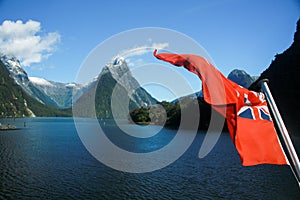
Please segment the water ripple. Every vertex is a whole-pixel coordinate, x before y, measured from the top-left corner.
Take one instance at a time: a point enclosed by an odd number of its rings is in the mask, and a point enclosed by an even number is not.
[[[57,122],[55,118],[50,120],[46,118],[28,122],[29,128],[18,131],[0,132],[0,173],[1,177],[0,190],[0,199],[300,199],[300,191],[288,166],[261,165],[253,167],[242,167],[235,149],[228,134],[222,134],[221,138],[213,150],[207,157],[200,160],[197,156],[204,134],[199,133],[195,141],[185,154],[177,161],[161,170],[143,174],[132,174],[116,171],[100,163],[91,156],[82,145],[77,135],[72,119],[59,119],[65,122]],[[156,137],[154,142],[149,142],[155,146],[145,148],[145,144],[137,145],[138,151],[150,150],[161,146],[170,140],[170,137],[158,144],[160,140]],[[169,129],[164,136],[173,137]]]

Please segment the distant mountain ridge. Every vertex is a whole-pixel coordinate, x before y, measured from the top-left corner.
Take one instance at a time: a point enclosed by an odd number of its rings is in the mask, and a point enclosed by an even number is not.
[[[234,69],[235,70],[231,71],[227,77],[230,80],[238,84],[239,85],[244,87],[247,88],[254,82],[256,81],[258,77],[256,76],[251,76],[246,72],[244,70]],[[177,100],[188,98],[199,98],[197,97],[203,98],[203,94],[201,89],[200,91],[197,92],[192,94],[181,97],[172,101],[172,103],[176,103],[179,101]]]
[[[42,78],[34,77],[29,77],[31,84],[48,96],[51,100],[55,102],[55,107],[62,108],[70,108],[72,105],[72,100],[76,101],[89,87],[89,84],[81,85],[82,84],[70,83],[61,83],[47,80]]]

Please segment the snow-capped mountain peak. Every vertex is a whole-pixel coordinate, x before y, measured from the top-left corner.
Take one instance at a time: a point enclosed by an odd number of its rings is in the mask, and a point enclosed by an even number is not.
[[[113,58],[113,63],[112,61],[113,65],[121,65],[125,62],[125,58],[124,58],[120,56],[115,56],[117,57]]]
[[[111,63],[109,63],[104,67],[103,72],[103,73],[107,73],[108,71],[109,70],[115,80],[119,81],[125,75],[127,76],[131,76],[131,74],[126,62],[124,58],[122,57],[118,57],[118,56],[114,58]]]
[[[35,77],[29,77],[29,80],[33,83],[39,85],[49,86],[53,86],[53,84],[52,84],[48,81],[46,79]]]
[[[20,63],[18,59],[17,58],[13,56],[1,55],[0,58],[1,60],[7,68],[9,70],[10,74],[17,84],[20,85],[26,86],[29,84],[29,80],[27,74],[23,68],[22,68]]]

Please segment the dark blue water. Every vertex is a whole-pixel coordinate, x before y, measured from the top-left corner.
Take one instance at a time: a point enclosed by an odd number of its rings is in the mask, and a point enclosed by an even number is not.
[[[197,155],[205,133],[199,133],[191,146],[183,156],[172,164],[160,170],[147,173],[135,174],[117,171],[102,164],[89,154],[79,139],[72,118],[37,118],[35,119],[19,119],[10,122],[22,127],[25,120],[27,126],[21,130],[11,131],[0,131],[0,199],[300,199],[300,191],[291,171],[288,166],[264,165],[249,167],[242,167],[235,149],[228,135],[224,133],[213,150],[206,158],[199,159]],[[123,144],[130,149],[138,148],[137,152],[154,150],[168,143],[173,138],[177,131],[164,129],[160,137],[154,137],[145,145],[136,145],[136,141],[132,141],[133,147],[128,144]],[[112,134],[119,132],[118,128],[111,126],[107,129]]]

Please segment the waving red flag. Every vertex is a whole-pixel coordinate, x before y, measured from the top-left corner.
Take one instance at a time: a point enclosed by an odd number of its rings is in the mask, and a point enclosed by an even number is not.
[[[170,63],[176,66],[183,66],[191,72],[196,74],[202,81],[202,88],[204,99],[207,103],[211,104],[213,108],[223,115],[226,119],[231,138],[240,156],[243,165],[246,166],[261,164],[287,164],[287,160],[275,130],[267,105],[264,94],[255,92],[242,87],[228,79],[204,58],[196,55],[188,54],[182,54],[160,53],[158,55],[155,49],[154,56],[159,59]]]

